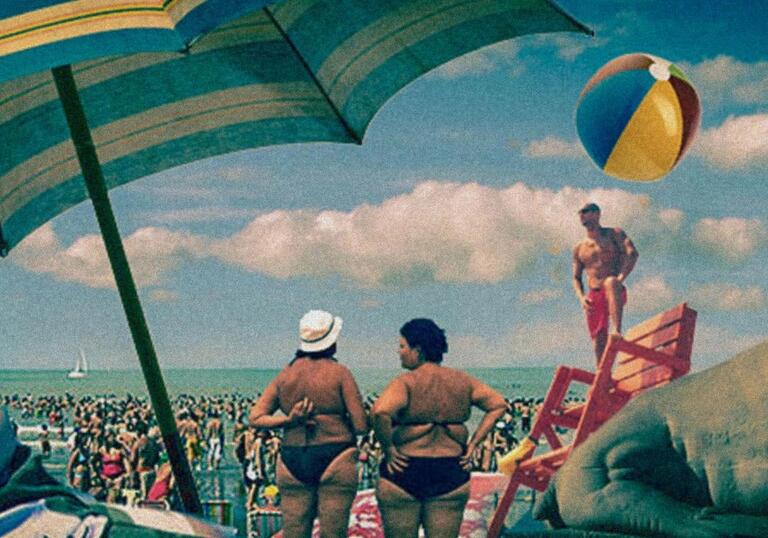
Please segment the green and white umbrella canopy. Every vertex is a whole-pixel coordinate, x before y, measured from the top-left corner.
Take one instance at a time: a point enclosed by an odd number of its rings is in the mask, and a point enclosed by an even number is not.
[[[269,145],[319,141],[360,143],[373,116],[388,99],[421,74],[472,50],[525,34],[566,31],[592,33],[549,0],[287,0],[277,3],[266,0],[1,0],[0,17],[0,256],[6,253],[36,228],[88,197],[92,201],[152,403],[186,510],[199,513],[200,505],[179,438],[162,376],[108,197],[108,189],[169,168],[219,154]]]
[[[153,52],[104,57],[71,65],[108,189],[171,167],[214,155],[267,145],[321,141],[360,143],[373,116],[388,99],[409,82],[438,65],[477,48],[527,33],[588,30],[547,0],[418,0],[376,1],[288,0],[246,15],[194,41],[182,52]],[[11,80],[14,70],[24,72],[27,65],[18,61],[41,49],[32,49],[0,58],[0,126],[3,150],[0,154],[0,229],[8,250],[41,224],[88,197],[51,72],[45,71]],[[60,59],[46,53],[47,68],[69,63],[74,44],[68,43]],[[118,45],[101,49],[110,52],[123,46],[126,30],[113,33]],[[153,42],[147,29],[133,37]],[[101,42],[108,42],[109,34],[97,34]],[[89,43],[93,36],[76,37]]]

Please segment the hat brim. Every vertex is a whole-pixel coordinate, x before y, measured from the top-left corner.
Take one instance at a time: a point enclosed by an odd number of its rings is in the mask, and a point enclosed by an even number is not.
[[[311,342],[300,341],[299,350],[312,353],[322,351],[327,349],[337,342],[342,326],[343,322],[342,318],[335,316],[334,317],[333,327],[326,336],[319,340]]]

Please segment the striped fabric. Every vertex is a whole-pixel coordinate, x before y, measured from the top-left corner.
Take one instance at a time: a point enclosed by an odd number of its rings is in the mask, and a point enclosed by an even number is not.
[[[183,52],[158,52],[115,55],[73,63],[73,69],[108,188],[179,165],[215,155],[268,145],[321,141],[360,143],[375,112],[403,86],[427,71],[462,54],[493,43],[529,33],[588,30],[548,0],[286,0],[229,22],[195,41]],[[22,53],[14,52],[0,60],[0,109],[0,231],[8,249],[45,222],[86,198],[86,192],[50,71],[44,71],[10,79],[5,70]],[[172,16],[177,9],[194,17],[201,0],[156,1],[144,0],[129,5],[162,8]],[[90,37],[68,38],[27,50],[28,54],[45,54],[60,45],[66,58]],[[115,31],[97,37],[109,41],[108,52],[131,50],[125,32]],[[14,0],[12,5],[100,6],[107,0],[72,2]],[[0,40],[23,27],[23,17],[0,28]],[[0,24],[15,20],[13,11],[0,7],[7,19]],[[28,25],[41,25],[38,8]],[[215,5],[254,3],[217,1]],[[136,36],[152,37],[137,30]],[[57,65],[46,60],[45,68]],[[206,28],[198,19],[195,27]]]
[[[224,23],[275,1],[271,0],[3,0],[0,4],[0,82],[49,68],[110,55],[152,51],[182,51],[197,38]]]

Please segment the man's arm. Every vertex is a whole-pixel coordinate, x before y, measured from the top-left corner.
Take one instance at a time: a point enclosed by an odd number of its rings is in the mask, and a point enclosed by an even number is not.
[[[584,291],[582,277],[584,266],[583,262],[579,259],[579,252],[580,244],[575,246],[573,252],[573,274],[572,285],[577,298],[584,309],[590,308],[591,304],[584,294]]]
[[[619,246],[621,253],[621,261],[619,267],[619,273],[616,279],[623,283],[626,279],[633,269],[639,256],[639,254],[635,246],[631,240],[622,229],[617,228],[614,230],[616,241]]]

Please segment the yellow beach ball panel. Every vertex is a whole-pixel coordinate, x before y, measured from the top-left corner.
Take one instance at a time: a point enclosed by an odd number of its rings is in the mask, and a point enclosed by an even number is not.
[[[666,174],[674,167],[680,152],[684,132],[683,117],[677,95],[670,82],[660,80],[655,82],[634,113],[613,149],[604,167],[605,172],[615,177],[646,181],[657,180]]]

